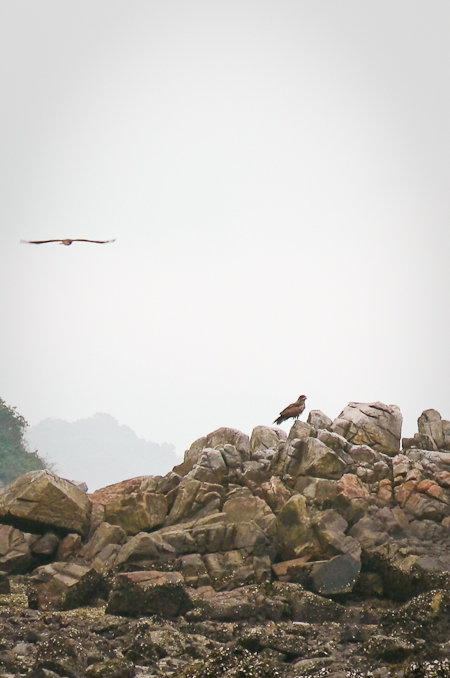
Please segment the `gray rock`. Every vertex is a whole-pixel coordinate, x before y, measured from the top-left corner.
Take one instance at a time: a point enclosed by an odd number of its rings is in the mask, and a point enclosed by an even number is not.
[[[46,556],[50,556],[56,553],[60,544],[60,541],[54,533],[50,532],[47,533],[32,544],[31,549],[32,553],[38,555]]]
[[[361,403],[351,402],[341,413],[331,426],[332,431],[338,433],[355,445],[367,445],[380,452],[392,456],[398,453],[400,444],[402,417],[399,408],[395,405],[386,405],[380,402],[368,403]]]
[[[330,429],[332,423],[332,419],[327,416],[320,410],[310,410],[307,420],[307,423],[312,426],[317,430],[321,429],[328,430]]]
[[[253,430],[250,440],[250,452],[252,460],[269,459],[278,451],[281,443],[285,443],[288,435],[281,429],[277,427],[257,426]]]
[[[311,566],[309,574],[310,580],[310,587],[315,592],[325,596],[349,593],[352,591],[361,569],[361,561],[350,555],[346,554],[336,556],[328,561],[316,562]]]
[[[315,438],[310,438],[303,447],[303,451],[298,469],[298,475],[302,475],[330,479],[338,479],[342,476],[346,469],[346,464],[340,457],[322,442]]]
[[[432,439],[436,448],[440,450],[450,450],[450,421],[442,420],[440,413],[433,409],[430,409],[423,412],[419,418],[418,421],[419,434],[425,435]]]

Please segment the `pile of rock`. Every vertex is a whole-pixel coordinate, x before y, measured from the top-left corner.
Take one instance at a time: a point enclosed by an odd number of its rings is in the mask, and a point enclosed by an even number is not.
[[[106,614],[134,618],[157,615],[191,624],[248,622],[263,624],[321,623],[370,624],[374,619],[361,602],[386,599],[398,605],[426,593],[438,617],[449,608],[450,566],[450,425],[435,410],[426,410],[419,419],[419,433],[404,441],[400,451],[402,418],[399,408],[378,403],[350,403],[334,422],[319,411],[310,412],[307,423],[296,421],[288,436],[279,428],[258,426],[249,437],[235,429],[222,428],[193,443],[183,462],[164,477],[145,476],[120,483],[88,495],[79,487],[45,470],[24,475],[0,493],[0,592],[7,592],[9,575],[26,575],[29,608],[36,611],[67,610],[88,605],[106,605]],[[291,641],[255,638],[242,645],[243,651],[273,649]],[[421,652],[416,643],[400,638],[405,647],[391,652],[402,661]],[[396,627],[395,617],[385,624]],[[384,654],[386,641],[379,640]],[[306,650],[295,657],[309,656]]]

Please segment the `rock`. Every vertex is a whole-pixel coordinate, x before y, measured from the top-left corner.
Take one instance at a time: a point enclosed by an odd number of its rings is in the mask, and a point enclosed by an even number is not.
[[[306,442],[309,438],[315,434],[315,429],[307,423],[300,421],[296,421],[291,429],[286,443],[280,445],[280,449],[273,457],[270,468],[271,474],[284,480],[286,476],[296,476],[298,472],[298,467],[301,455],[302,448],[302,444]]]
[[[337,481],[333,480],[318,478],[313,478],[305,476],[299,476],[296,481],[294,488],[294,492],[303,495],[308,505],[313,505],[321,510],[325,510],[332,507],[339,493],[339,488]]]
[[[205,554],[204,559],[210,582],[216,591],[220,591],[226,589],[230,590],[243,585],[270,582],[271,566],[271,562],[269,556],[247,556],[240,551],[235,550],[222,553]]]
[[[173,559],[176,555],[175,549],[165,540],[161,534],[157,534],[139,533],[123,544],[117,554],[114,565],[119,568],[136,569],[136,568],[143,569],[147,567],[151,567],[155,562]]]
[[[375,450],[390,456],[397,454],[399,449],[402,421],[402,416],[399,409],[396,405],[386,405],[379,402],[369,403],[361,403],[351,402],[341,413],[331,426],[332,431],[342,436],[352,443],[359,445],[367,445]]]
[[[105,506],[120,497],[126,496],[134,492],[145,491],[149,491],[146,489],[142,489],[147,481],[150,483],[154,476],[140,476],[104,487],[88,495],[93,504],[100,504]]]
[[[240,453],[242,461],[246,461],[250,460],[250,444],[249,437],[238,430],[224,427],[217,430],[195,441],[191,446],[189,450],[185,452],[184,462],[193,462],[195,465],[199,461],[205,448],[213,449],[223,447],[228,444],[233,446]]]
[[[322,442],[315,438],[309,438],[306,444],[303,448],[301,459],[298,470],[298,475],[310,476],[314,477],[332,479],[339,479],[343,474],[346,468],[345,462],[334,452]]]
[[[295,559],[278,563],[272,566],[274,573],[281,582],[292,582],[325,596],[350,593],[355,585],[361,569],[361,561],[347,554],[337,556],[325,561],[308,561],[304,558]]]
[[[231,591],[224,591],[217,593],[213,591],[198,589],[196,593],[191,595],[191,602],[196,609],[187,614],[187,618],[210,619],[216,621],[236,621],[248,619],[271,619],[278,620],[287,612],[286,601],[280,596],[266,597],[264,588],[254,585],[237,588]]]
[[[176,497],[171,510],[166,520],[166,525],[172,525],[195,516],[200,517],[200,512],[212,512],[221,507],[225,494],[225,490],[220,484],[203,482],[188,475],[180,482],[175,491]]]
[[[136,671],[133,663],[128,661],[123,658],[116,658],[114,659],[109,659],[105,661],[92,664],[86,669],[86,674],[87,678],[134,678]]]
[[[228,476],[228,469],[220,450],[205,448],[200,458],[189,475],[195,479],[206,483],[215,484],[221,484],[225,476]]]
[[[251,460],[269,459],[273,457],[275,453],[279,450],[280,444],[285,443],[287,438],[287,434],[281,428],[262,426],[256,426],[253,430],[250,440],[250,450]]]
[[[429,437],[433,442],[436,449],[443,450],[450,450],[450,421],[442,420],[440,414],[436,410],[430,409],[423,412],[418,421],[419,434]],[[423,448],[426,449],[434,449],[432,448]]]
[[[29,582],[28,601],[31,609],[52,610],[67,610],[86,605],[91,602],[103,592],[103,579],[93,568],[71,563],[55,563],[38,567],[30,577]]]
[[[204,660],[199,660],[195,661],[185,669],[177,672],[177,678],[205,678],[218,676],[230,678],[235,677],[262,678],[279,678],[279,664],[275,662],[269,657],[262,656],[262,653],[256,654],[240,647],[231,648],[222,646],[217,649],[213,650],[209,656]]]
[[[329,510],[322,511],[312,522],[315,534],[321,547],[321,551],[324,556],[332,556],[342,554],[350,554],[355,560],[359,561],[361,551],[361,547],[358,541],[351,536],[345,534],[348,527],[348,523],[340,514],[330,508]]]
[[[58,538],[54,533],[47,533],[32,544],[31,549],[32,553],[37,555],[46,556],[50,556],[56,553],[61,542]]]
[[[272,570],[279,581],[284,582],[290,582],[302,584],[306,583],[308,576],[308,571],[305,567],[308,562],[307,558],[297,558],[272,564]]]
[[[262,483],[260,487],[255,490],[255,494],[265,500],[274,513],[276,515],[291,497],[291,492],[284,485],[280,479],[275,476],[272,476],[269,481]]]
[[[114,499],[105,505],[105,521],[111,524],[120,526],[127,534],[131,536],[143,531],[149,531],[163,524],[167,514],[167,500],[165,495],[148,492],[134,492],[127,495],[119,496]]]
[[[332,424],[332,420],[320,410],[311,410],[308,415],[307,422],[308,424],[318,430],[321,429],[329,430]]]
[[[117,545],[121,545],[125,543],[126,539],[126,533],[119,525],[112,525],[107,522],[103,522],[97,529],[87,543],[83,546],[79,552],[79,556],[88,562],[92,562],[105,547],[112,544]]]
[[[212,582],[210,578],[203,559],[200,554],[188,554],[180,558],[181,567],[180,567],[186,586],[190,586],[196,588],[203,586],[211,586]]]
[[[273,587],[274,593],[287,599],[291,609],[290,617],[293,621],[298,622],[318,624],[326,622],[336,622],[345,616],[346,612],[346,608],[339,604],[309,591],[305,591],[300,584],[290,583],[274,582]]]
[[[177,572],[138,571],[118,574],[115,578],[113,588],[109,597],[106,613],[132,617],[147,616],[157,614],[166,617],[175,617],[181,614],[185,614],[191,607],[191,603],[185,589],[182,575]]]
[[[327,561],[318,561],[311,565],[309,573],[310,587],[313,591],[324,596],[349,593],[352,591],[361,569],[361,561],[350,555],[346,554],[336,556]]]
[[[305,500],[303,496],[296,494],[290,498],[280,511],[270,526],[269,534],[275,541],[278,551],[282,558],[286,560],[298,557],[309,556],[319,548],[311,526]]]
[[[10,594],[11,591],[10,582],[7,572],[0,570],[0,595],[6,595]]]
[[[381,577],[384,593],[394,600],[404,601],[420,593],[429,591],[435,588],[450,588],[450,559],[448,548],[428,543],[426,548],[419,542],[411,540],[409,544],[390,538],[380,544],[363,550],[362,557],[366,571],[375,572]]]
[[[56,559],[59,561],[65,561],[74,556],[78,553],[82,546],[82,541],[80,535],[76,533],[70,533],[64,537],[64,539],[58,545],[57,555]]]
[[[10,574],[19,574],[28,571],[32,565],[32,558],[30,546],[39,539],[39,536],[21,532],[20,530],[8,525],[0,525],[0,569]]]
[[[59,530],[63,533],[76,532],[84,536],[88,533],[90,521],[91,503],[85,493],[70,482],[59,477],[48,470],[31,472],[21,476],[0,493],[0,518],[3,523],[7,522],[17,527],[31,531],[44,532],[50,529]]]
[[[253,521],[264,531],[267,531],[275,518],[274,514],[266,502],[262,498],[252,496],[248,498],[230,498],[224,503],[222,511],[225,515],[225,522],[230,523],[248,522]]]

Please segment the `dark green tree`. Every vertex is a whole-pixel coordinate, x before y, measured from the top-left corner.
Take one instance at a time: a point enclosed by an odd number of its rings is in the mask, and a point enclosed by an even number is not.
[[[37,452],[29,452],[24,438],[24,434],[28,424],[26,420],[17,412],[15,407],[9,407],[0,397],[0,480],[3,485],[7,485],[21,475],[30,471],[45,469],[47,467],[44,461],[38,456]]]

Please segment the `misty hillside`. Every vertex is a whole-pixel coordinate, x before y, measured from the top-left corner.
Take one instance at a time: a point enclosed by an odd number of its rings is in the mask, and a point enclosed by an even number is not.
[[[182,460],[176,456],[174,444],[166,443],[159,444],[139,438],[132,429],[124,425],[119,425],[118,421],[108,414],[98,413],[94,416],[71,423],[60,419],[46,419],[28,430],[26,437],[32,450],[37,450],[39,455],[52,464],[55,472],[61,476],[71,480],[85,481],[91,491],[122,480],[142,475],[164,475]]]

